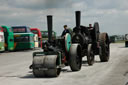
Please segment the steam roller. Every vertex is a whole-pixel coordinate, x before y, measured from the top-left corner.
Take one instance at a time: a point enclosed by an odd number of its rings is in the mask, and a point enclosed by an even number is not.
[[[79,71],[81,68],[82,61],[81,52],[81,47],[80,45],[76,43],[72,44],[72,41],[71,36],[68,32],[65,36],[61,37],[57,37],[56,39],[52,39],[52,15],[48,15],[47,17],[48,29],[48,40],[43,42],[43,50],[45,51],[41,52],[34,52],[33,55],[33,61],[31,67],[33,71],[33,75],[36,77],[55,77],[59,76],[60,72],[61,74],[61,69],[65,66],[70,66],[71,70],[74,71]]]

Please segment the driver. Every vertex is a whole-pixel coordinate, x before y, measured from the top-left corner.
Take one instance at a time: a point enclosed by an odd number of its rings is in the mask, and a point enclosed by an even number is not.
[[[65,34],[70,32],[69,31],[67,28],[67,25],[62,26],[64,27],[64,31],[62,33],[61,37],[64,37],[62,36],[67,35]]]

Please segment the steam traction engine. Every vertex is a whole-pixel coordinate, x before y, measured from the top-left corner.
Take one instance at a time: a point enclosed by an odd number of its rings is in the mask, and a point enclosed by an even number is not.
[[[110,42],[109,44],[109,37],[107,33],[100,33],[99,30],[99,26],[98,22],[95,22],[93,27],[92,28],[91,23],[89,27],[80,25],[81,12],[80,11],[76,11],[76,27],[73,28],[72,43],[76,43],[80,44],[82,51],[81,50],[81,55],[82,57],[87,56],[87,61],[89,65],[93,65],[94,61],[95,55],[99,55],[100,57],[101,62],[107,62],[109,59],[109,50],[110,52],[109,48],[110,50],[109,46]]]
[[[43,46],[44,52],[34,52],[33,55],[33,62],[31,68],[32,66],[34,76],[37,77],[56,77],[60,74],[62,66],[65,65],[69,65],[72,71],[78,71],[81,69],[82,61],[82,57],[87,56],[87,61],[89,65],[93,65],[94,61],[95,55],[99,55],[100,57],[101,62],[107,62],[109,59],[109,37],[107,33],[100,33],[99,30],[99,24],[96,22],[93,27],[91,25],[88,27],[80,25],[80,19],[81,13],[80,11],[76,11],[76,27],[73,28],[73,30],[72,37],[68,32],[64,37],[60,37],[54,40],[52,38],[52,16],[47,16],[48,26],[48,41],[44,42],[43,41]]]

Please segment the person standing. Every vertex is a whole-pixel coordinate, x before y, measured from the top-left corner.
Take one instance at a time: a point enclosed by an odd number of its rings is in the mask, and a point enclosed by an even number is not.
[[[65,34],[66,36],[66,33],[70,33],[68,29],[67,30],[67,25],[64,25],[64,31],[63,31],[61,36],[62,38]]]

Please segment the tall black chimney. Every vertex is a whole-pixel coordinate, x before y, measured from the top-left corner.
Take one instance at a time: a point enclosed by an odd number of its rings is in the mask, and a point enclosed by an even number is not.
[[[76,13],[76,27],[79,28],[80,28],[80,25],[81,13],[80,11],[76,11],[75,15]]]
[[[52,40],[52,15],[48,15],[47,17],[47,21],[48,33],[48,39],[50,43]]]

